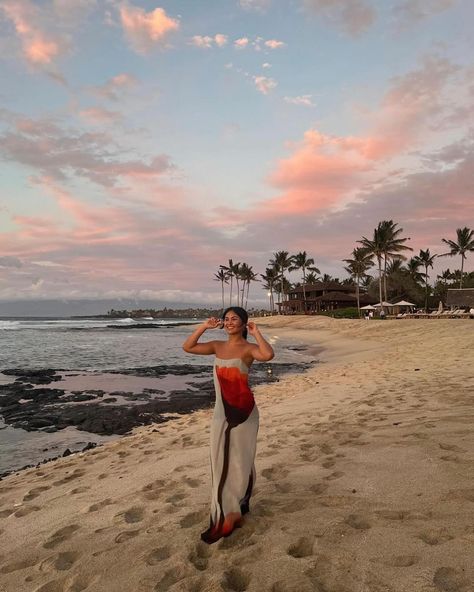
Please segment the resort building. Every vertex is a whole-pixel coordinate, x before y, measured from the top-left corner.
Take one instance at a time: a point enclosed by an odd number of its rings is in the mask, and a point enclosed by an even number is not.
[[[281,314],[313,314],[345,308],[357,306],[356,289],[355,284],[342,284],[335,282],[318,282],[314,284],[306,284],[303,291],[303,286],[299,286],[289,291],[287,299],[278,304]],[[360,306],[376,303],[378,301],[366,295],[364,291],[360,289]],[[304,297],[304,291],[306,295],[306,300]]]
[[[447,295],[447,299],[446,303],[449,308],[474,308],[474,288],[465,288],[461,289],[448,289]]]

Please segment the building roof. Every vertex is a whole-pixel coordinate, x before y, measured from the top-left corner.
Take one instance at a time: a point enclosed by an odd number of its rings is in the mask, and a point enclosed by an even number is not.
[[[448,289],[447,298],[447,305],[449,306],[470,307],[474,307],[474,288],[465,288],[461,289]]]
[[[342,285],[342,284],[335,282],[317,282],[313,284],[305,284],[305,291],[317,291],[326,290],[342,292],[353,292],[356,288],[355,284]],[[291,293],[303,293],[303,286],[299,286],[288,291]]]

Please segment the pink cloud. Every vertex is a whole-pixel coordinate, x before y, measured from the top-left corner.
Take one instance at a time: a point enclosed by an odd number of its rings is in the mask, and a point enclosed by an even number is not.
[[[89,108],[79,111],[79,116],[84,120],[89,123],[97,125],[108,124],[112,124],[117,122],[122,119],[122,115],[118,112],[96,107]]]
[[[133,49],[139,53],[148,53],[155,45],[163,45],[168,36],[179,29],[180,25],[178,20],[168,16],[163,8],[157,8],[147,13],[144,9],[127,5],[123,5],[120,9],[121,22],[125,33]]]
[[[13,23],[17,35],[21,41],[23,54],[26,60],[33,65],[50,65],[65,47],[64,40],[42,29],[40,24],[42,19],[41,13],[37,6],[26,0],[22,2],[7,1],[0,6],[7,18]]]
[[[265,95],[269,94],[277,86],[277,82],[272,78],[267,77],[263,76],[254,76],[253,79],[256,87],[259,92]]]
[[[96,95],[113,101],[117,101],[121,99],[123,93],[137,86],[138,80],[133,76],[127,73],[121,73],[111,78],[105,83],[99,86],[94,87],[90,87],[90,91]]]
[[[265,41],[264,45],[269,48],[272,49],[276,49],[281,48],[285,46],[285,44],[284,42],[273,39],[271,40],[269,40]]]
[[[234,46],[238,49],[244,49],[248,46],[249,42],[249,39],[245,37],[237,39],[234,43]]]

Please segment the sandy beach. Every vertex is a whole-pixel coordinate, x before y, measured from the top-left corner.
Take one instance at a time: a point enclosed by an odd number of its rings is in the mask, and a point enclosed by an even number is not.
[[[283,378],[280,382],[254,389],[261,415],[257,454],[257,486],[245,524],[230,537],[208,547],[198,539],[208,522],[210,486],[208,451],[210,410],[199,411],[168,423],[141,428],[115,442],[15,474],[0,481],[0,591],[5,592],[178,592],[224,591],[229,592],[465,592],[474,591],[474,374],[471,367],[474,348],[474,322],[467,320],[420,320],[358,321],[303,317],[262,318],[259,324],[266,337],[306,343],[319,363],[306,373]]]

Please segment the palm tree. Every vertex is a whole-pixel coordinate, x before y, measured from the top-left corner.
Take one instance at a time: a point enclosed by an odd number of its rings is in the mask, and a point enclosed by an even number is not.
[[[462,289],[464,266],[464,261],[466,258],[466,253],[474,251],[474,230],[465,227],[457,229],[457,241],[458,242],[443,238],[442,241],[450,247],[450,252],[439,256],[450,256],[461,255],[461,274],[460,289]]]
[[[423,279],[423,274],[418,271],[421,264],[419,258],[415,256],[415,257],[410,258],[406,265],[406,269],[409,276],[416,284],[420,283]]]
[[[227,273],[223,270],[221,265],[221,267],[215,275],[214,273],[214,281],[219,281],[221,282],[222,294],[222,309],[223,311],[225,307],[224,298],[224,283],[228,284],[228,278]]]
[[[318,280],[318,279],[315,273],[311,271],[311,272],[307,274],[306,278],[306,282],[308,285],[315,284]]]
[[[253,271],[252,266],[248,266],[246,263],[242,263],[240,270],[240,278],[243,283],[241,290],[241,306],[244,307],[244,294],[246,299],[245,306],[246,307],[248,302],[248,298],[250,283],[253,281],[258,281],[256,273]]]
[[[315,266],[315,262],[313,258],[308,258],[305,250],[293,256],[293,265],[289,267],[289,271],[292,271],[301,269],[303,274],[303,289],[304,311],[306,314],[306,293],[305,289],[306,279],[306,270],[319,274],[320,270]]]
[[[233,279],[238,272],[239,268],[239,263],[234,264],[231,258],[228,261],[228,266],[221,265],[220,268],[226,272],[227,276],[230,280],[230,287],[229,306],[233,305],[232,304]]]
[[[419,254],[416,258],[425,268],[425,312],[427,312],[428,308],[428,268],[433,266],[433,262],[437,255],[431,255],[429,249],[425,251],[421,250]]]
[[[284,290],[285,284],[284,285],[285,279],[284,272],[292,266],[293,262],[293,257],[289,255],[289,252],[285,251],[278,251],[273,254],[273,258],[270,262],[270,265],[272,265],[277,269],[279,276],[280,281],[279,302],[282,302],[285,292]]]
[[[384,299],[388,301],[387,288],[387,266],[390,259],[394,260],[399,259],[403,260],[406,258],[401,253],[403,250],[414,250],[404,244],[409,238],[400,238],[400,234],[403,232],[403,228],[397,228],[398,224],[392,221],[394,220],[384,220],[378,224],[381,235],[381,240],[384,246],[384,272],[383,276],[384,280]]]
[[[360,280],[366,275],[366,271],[373,265],[372,255],[367,253],[366,249],[361,247],[353,249],[352,254],[352,259],[345,259],[344,262],[348,264],[345,269],[350,275],[350,276],[356,280],[356,293],[358,313],[360,318]]]
[[[265,273],[266,274],[259,274],[264,282],[264,289],[268,290],[269,292],[270,303],[270,307],[272,315],[274,314],[274,298],[273,293],[275,285],[278,280],[278,271],[273,267],[267,267]]]
[[[371,239],[364,237],[359,242],[366,251],[377,258],[379,274],[379,291],[380,303],[383,303],[382,292],[382,281],[386,274],[386,270],[388,259],[404,258],[400,251],[407,250],[413,250],[404,244],[409,238],[400,238],[399,235],[403,232],[403,228],[397,228],[397,224],[391,220],[387,221],[385,220],[380,222],[374,230],[373,238]],[[382,274],[382,258],[384,261],[384,274]],[[387,299],[386,284],[384,291],[385,295],[385,299]]]
[[[325,273],[322,277],[321,280],[323,283],[328,283],[333,281],[333,277],[328,274]]]

